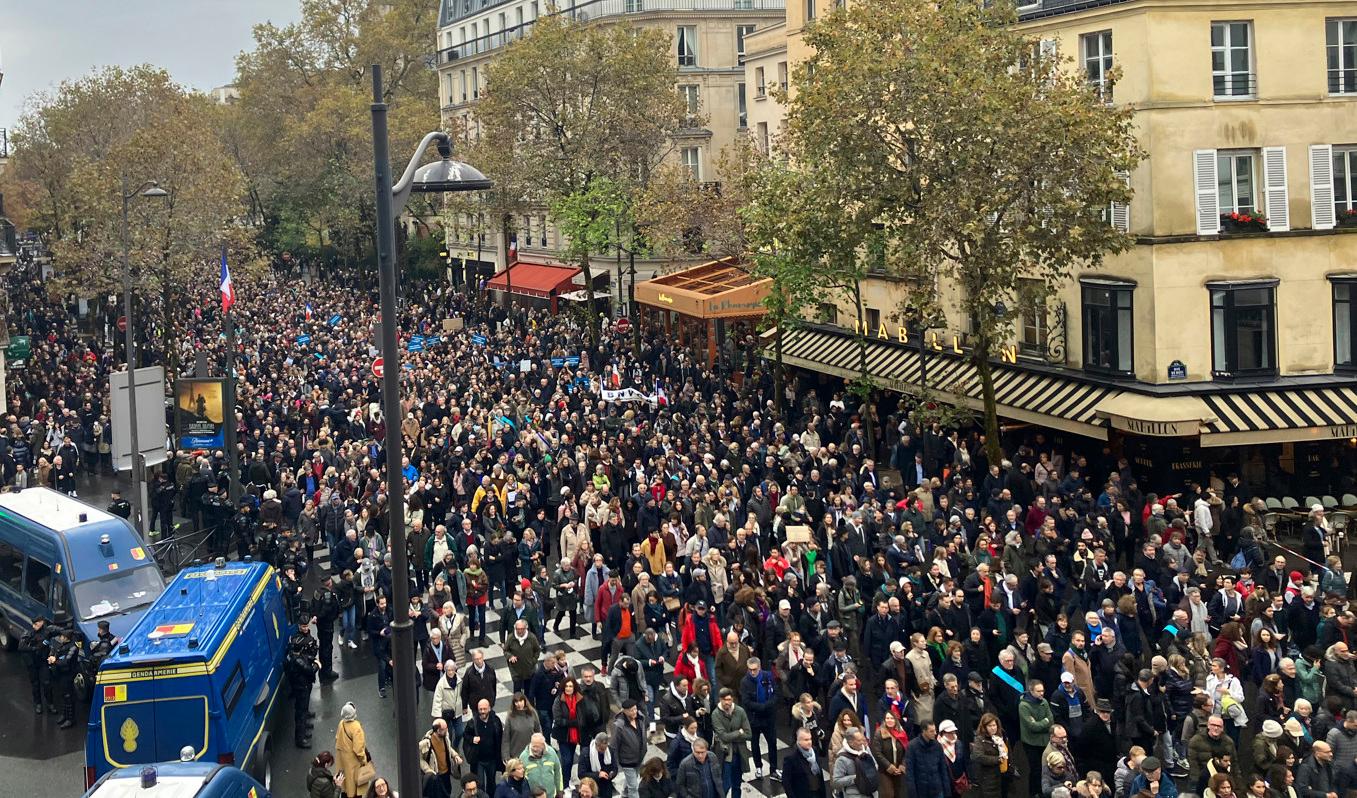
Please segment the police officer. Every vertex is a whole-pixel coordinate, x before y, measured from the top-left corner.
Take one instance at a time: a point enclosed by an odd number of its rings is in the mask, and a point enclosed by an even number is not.
[[[96,639],[90,642],[88,661],[88,675],[92,677],[96,675],[102,662],[112,654],[120,639],[112,634],[107,620],[102,620],[97,623],[98,631]],[[94,683],[91,677],[90,684]]]
[[[211,551],[214,556],[224,556],[228,548],[229,530],[226,523],[230,514],[229,500],[221,492],[218,484],[213,481],[207,485],[208,490],[200,499],[204,526],[211,531]]]
[[[173,519],[173,510],[177,499],[178,489],[175,483],[167,472],[163,471],[157,473],[157,478],[151,498],[152,506],[152,516],[148,527],[155,528],[158,522],[162,538],[167,539],[172,537],[174,532]]]
[[[292,692],[294,705],[294,741],[297,747],[306,749],[311,747],[311,720],[315,714],[309,710],[310,695],[320,666],[318,658],[318,646],[316,640],[310,635],[309,618],[303,616],[299,621],[298,629],[289,640],[285,666],[285,671]]]
[[[303,587],[298,577],[296,564],[290,560],[282,564],[282,581],[281,589],[289,619],[294,619],[301,623],[300,619],[303,600]]]
[[[46,627],[46,618],[37,617],[32,620],[32,626],[20,639],[19,650],[23,656],[28,672],[32,688],[32,694],[35,707],[35,714],[41,715],[44,711],[44,705],[49,713],[56,714],[56,708],[53,700],[50,667],[48,663],[49,647],[49,631]]]
[[[312,610],[316,620],[321,668],[319,678],[322,683],[328,683],[338,679],[338,675],[333,669],[333,641],[335,625],[341,614],[340,603],[334,589],[334,579],[332,574],[326,573],[323,578],[322,585],[314,592]]]
[[[132,508],[130,502],[122,496],[121,490],[113,490],[111,493],[111,500],[106,511],[116,516],[126,519],[130,519]]]
[[[238,511],[230,518],[230,534],[235,543],[238,558],[242,560],[250,553],[252,546],[256,543],[257,523],[255,509],[253,503],[249,497],[241,497]],[[261,556],[261,560],[272,561]]]
[[[80,646],[76,643],[70,630],[65,628],[58,628],[53,636],[48,657],[48,663],[51,669],[53,693],[61,698],[62,714],[59,728],[69,728],[74,725],[75,699],[75,677],[79,668]]]

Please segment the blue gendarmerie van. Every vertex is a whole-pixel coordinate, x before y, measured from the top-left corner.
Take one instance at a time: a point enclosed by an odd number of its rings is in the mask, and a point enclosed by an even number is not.
[[[86,642],[97,638],[97,621],[108,620],[112,634],[123,637],[164,591],[164,578],[137,531],[126,520],[49,488],[34,488],[0,495],[0,647],[13,648],[39,615],[55,625],[73,622]]]
[[[162,796],[181,798],[270,798],[269,791],[248,775],[233,767],[202,762],[170,762],[163,764],[122,768],[107,773],[85,794],[84,798],[155,798]]]
[[[286,645],[296,627],[289,623],[278,573],[267,563],[219,561],[182,570],[98,671],[92,697],[85,756],[87,788],[109,770],[180,759],[182,749],[191,747],[194,761],[239,767],[266,787],[270,787],[271,721],[279,701]]]

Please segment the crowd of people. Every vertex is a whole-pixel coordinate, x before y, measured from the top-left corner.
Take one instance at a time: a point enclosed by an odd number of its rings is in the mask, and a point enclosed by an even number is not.
[[[1357,642],[1340,561],[1325,558],[1323,507],[1311,511],[1299,557],[1274,548],[1260,534],[1259,502],[1235,474],[1143,492],[1130,465],[1105,450],[1062,451],[1037,432],[1011,441],[1002,460],[990,461],[980,434],[919,424],[899,396],[868,404],[830,385],[791,381],[780,413],[771,372],[749,342],[728,347],[715,366],[657,332],[643,331],[639,346],[606,324],[594,330],[573,315],[498,306],[440,285],[407,284],[398,324],[402,342],[425,335],[422,351],[403,353],[401,419],[384,418],[370,367],[378,319],[373,296],[348,274],[308,282],[278,273],[238,286],[237,408],[241,501],[231,506],[225,453],[173,451],[152,486],[151,514],[169,533],[177,516],[213,531],[216,553],[265,557],[280,568],[302,624],[287,668],[294,695],[307,696],[315,679],[335,680],[334,650],[366,647],[377,662],[380,698],[390,684],[392,615],[412,617],[429,730],[418,744],[427,797],[738,798],[747,775],[797,798],[1009,798],[1174,798],[1181,790],[1211,798],[1332,798],[1357,792]],[[107,374],[119,366],[117,351],[81,330],[74,305],[52,300],[36,277],[19,274],[8,285],[18,324],[35,337],[31,367],[11,377],[0,467],[6,487],[45,485],[73,492],[77,470],[107,467]],[[356,702],[344,705],[333,748],[316,756],[306,786],[313,798],[392,794],[369,756]],[[219,317],[207,296],[173,312],[170,333],[148,327],[145,348],[166,363],[225,357]],[[385,467],[404,472],[411,606],[392,607]],[[599,640],[598,661],[575,668],[546,632],[562,640]],[[487,649],[507,660],[513,698],[506,718],[494,712],[500,688]],[[400,424],[403,451],[393,463],[381,445],[386,424]],[[306,700],[297,701],[296,744],[312,746]],[[606,387],[634,387],[650,401],[605,401]],[[314,568],[318,548],[329,549],[328,568]]]

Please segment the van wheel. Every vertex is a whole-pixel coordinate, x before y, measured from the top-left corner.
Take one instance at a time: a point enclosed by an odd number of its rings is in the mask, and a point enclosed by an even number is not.
[[[0,648],[7,651],[15,651],[17,648],[18,640],[11,632],[8,619],[0,614]]]
[[[272,792],[272,751],[271,736],[266,734],[261,743],[260,751],[253,765],[251,776],[267,790]]]

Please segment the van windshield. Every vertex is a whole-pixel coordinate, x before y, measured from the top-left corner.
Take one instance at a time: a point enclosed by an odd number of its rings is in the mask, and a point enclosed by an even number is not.
[[[76,583],[73,590],[80,620],[91,621],[102,617],[120,614],[151,605],[164,590],[164,579],[156,566],[148,565],[133,569],[121,570],[99,578]]]

